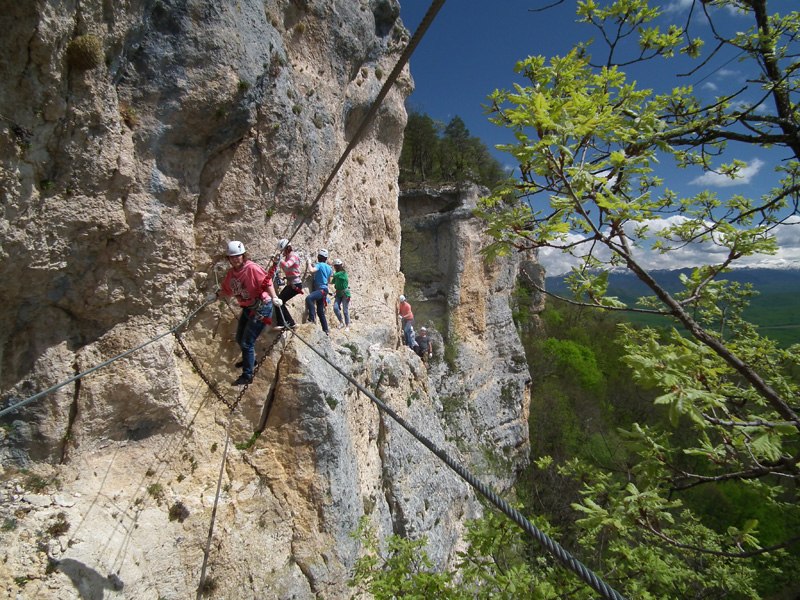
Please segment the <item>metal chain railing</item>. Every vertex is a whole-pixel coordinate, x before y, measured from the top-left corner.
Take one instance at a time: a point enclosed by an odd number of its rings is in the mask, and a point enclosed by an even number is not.
[[[180,333],[176,331],[174,335],[178,343],[195,371],[206,384],[212,393],[232,411],[234,407],[222,394],[218,389],[215,383],[211,381],[201,368],[194,357],[191,353],[181,337]]]
[[[202,369],[195,358],[186,345],[179,333],[177,330],[174,334],[178,343],[195,371],[198,375],[206,384],[213,394],[232,412],[236,409],[244,396],[250,384],[247,384],[241,387],[234,401],[228,400],[219,390],[215,384]],[[282,337],[284,331],[280,331],[273,341],[269,345],[265,350],[263,355],[256,363],[254,368],[253,377],[257,374],[260,368]]]

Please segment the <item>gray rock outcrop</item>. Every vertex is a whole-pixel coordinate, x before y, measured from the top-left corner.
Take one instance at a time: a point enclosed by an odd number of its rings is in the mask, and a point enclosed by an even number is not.
[[[433,397],[442,407],[448,435],[469,458],[469,462],[490,482],[499,489],[509,488],[518,471],[527,464],[528,446],[527,431],[530,376],[524,351],[513,322],[510,300],[523,270],[543,288],[543,273],[536,271],[535,257],[518,254],[503,260],[488,261],[480,252],[491,242],[472,213],[480,197],[489,191],[473,185],[445,187],[407,189],[401,196],[402,247],[401,262],[406,279],[406,293],[415,308],[416,329],[425,326],[430,330],[438,360],[432,361],[429,372]],[[534,304],[530,309],[540,313],[541,306]]]
[[[435,294],[422,286],[412,296],[433,309],[442,293],[438,358],[427,367],[399,343],[395,300],[407,284],[400,268],[401,229],[397,179],[407,96],[414,84],[406,71],[395,84],[370,127],[313,211],[308,209],[409,39],[395,0],[333,3],[321,0],[245,0],[230,4],[199,0],[127,0],[123,2],[0,2],[0,71],[5,75],[0,102],[0,343],[2,408],[141,345],[140,349],[3,418],[1,430],[0,585],[9,598],[194,598],[207,556],[206,590],[219,598],[350,598],[347,580],[362,545],[350,535],[365,516],[383,540],[390,533],[428,537],[428,552],[439,567],[451,566],[462,541],[464,520],[481,515],[480,505],[468,487],[317,355],[310,345],[491,482],[505,489],[527,457],[527,378],[507,305],[518,263],[488,265],[479,257],[480,240],[467,203],[452,211],[448,245],[459,258],[446,271],[451,277]],[[239,351],[233,340],[239,310],[219,302],[202,310],[179,332],[202,375],[195,370],[171,333],[214,290],[225,267],[219,256],[227,240],[240,239],[263,265],[274,252],[276,240],[296,230],[294,245],[307,258],[324,246],[346,263],[353,289],[353,328],[326,336],[313,324],[300,325],[297,337],[267,331],[258,342],[259,376],[239,399],[230,385]],[[231,411],[208,388],[211,381],[236,411]],[[302,296],[288,305],[297,318],[303,312]]]

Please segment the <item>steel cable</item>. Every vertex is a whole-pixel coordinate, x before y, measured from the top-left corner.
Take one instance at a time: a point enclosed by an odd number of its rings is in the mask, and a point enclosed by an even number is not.
[[[220,493],[222,480],[229,446],[230,436],[230,431],[233,420],[233,409],[229,414],[228,424],[226,428],[226,437],[216,489],[215,498],[212,510],[208,535],[204,551],[204,558],[201,570],[200,580],[198,584],[197,594],[196,598],[199,600],[205,593],[206,572],[210,551],[210,547],[212,541],[216,515]]]
[[[387,95],[438,12],[444,4],[445,0],[434,0],[416,30],[381,89],[341,156],[308,209],[308,214],[312,213],[352,150],[357,144],[374,118],[380,106]],[[308,217],[305,217],[297,226],[288,239],[290,243],[299,231],[306,223]]]
[[[474,475],[407,422],[380,399],[364,387],[350,375],[341,369],[299,335],[295,331],[294,336],[298,339],[368,397],[378,408],[389,416],[440,459],[467,483],[480,493],[496,507],[542,545],[546,550],[566,567],[574,572],[578,577],[608,600],[624,600],[624,598],[560,545],[530,522],[524,515],[501,498],[491,487],[477,479]]]
[[[95,366],[49,388],[16,403],[0,411],[0,418],[17,410],[55,391],[119,360],[161,339],[178,331],[181,327],[190,322],[192,318],[204,308],[216,300],[207,300],[182,321],[167,331],[160,334],[137,346],[107,360]]]

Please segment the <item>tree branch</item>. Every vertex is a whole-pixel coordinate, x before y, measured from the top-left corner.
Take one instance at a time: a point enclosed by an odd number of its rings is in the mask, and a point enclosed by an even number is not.
[[[768,421],[760,419],[749,421],[739,421],[725,420],[713,417],[703,413],[702,415],[704,419],[713,424],[725,427],[764,427],[773,428],[783,426],[793,426],[794,423],[786,421]]]
[[[663,316],[671,316],[671,313],[664,311],[660,311],[648,309],[641,309],[633,307],[616,307],[603,305],[595,303],[587,303],[581,302],[557,295],[535,284],[526,272],[526,275],[532,287],[541,293],[558,300],[571,305],[580,307],[601,309],[611,311],[651,314]]]
[[[712,550],[688,544],[682,543],[668,536],[654,527],[648,522],[640,518],[635,521],[647,531],[673,546],[706,554],[730,558],[741,559],[749,558],[782,549],[793,545],[800,542],[800,536],[796,536],[778,544],[767,547],[745,552],[732,552]]]

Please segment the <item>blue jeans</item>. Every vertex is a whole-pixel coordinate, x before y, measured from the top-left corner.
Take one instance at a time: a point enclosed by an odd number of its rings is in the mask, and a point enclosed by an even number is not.
[[[334,301],[333,309],[336,316],[340,323],[342,323],[346,326],[350,326],[349,309],[350,298],[345,296],[341,298],[337,296]]]
[[[403,331],[405,344],[409,347],[413,347],[413,343],[414,341],[412,331],[414,320],[412,319],[403,319],[402,324]]]
[[[306,304],[308,309],[309,321],[313,323],[316,319],[315,312],[319,314],[320,322],[323,330],[327,335],[328,331],[328,325],[325,310],[326,298],[328,290],[325,287],[314,291],[306,297]]]
[[[272,312],[272,303],[268,302],[263,304],[256,315],[252,315],[253,311],[249,308],[243,308],[238,324],[236,336],[236,341],[242,349],[243,375],[252,377],[253,375],[255,360],[255,345],[257,339],[265,327],[265,323],[261,319],[261,317],[270,317]]]

